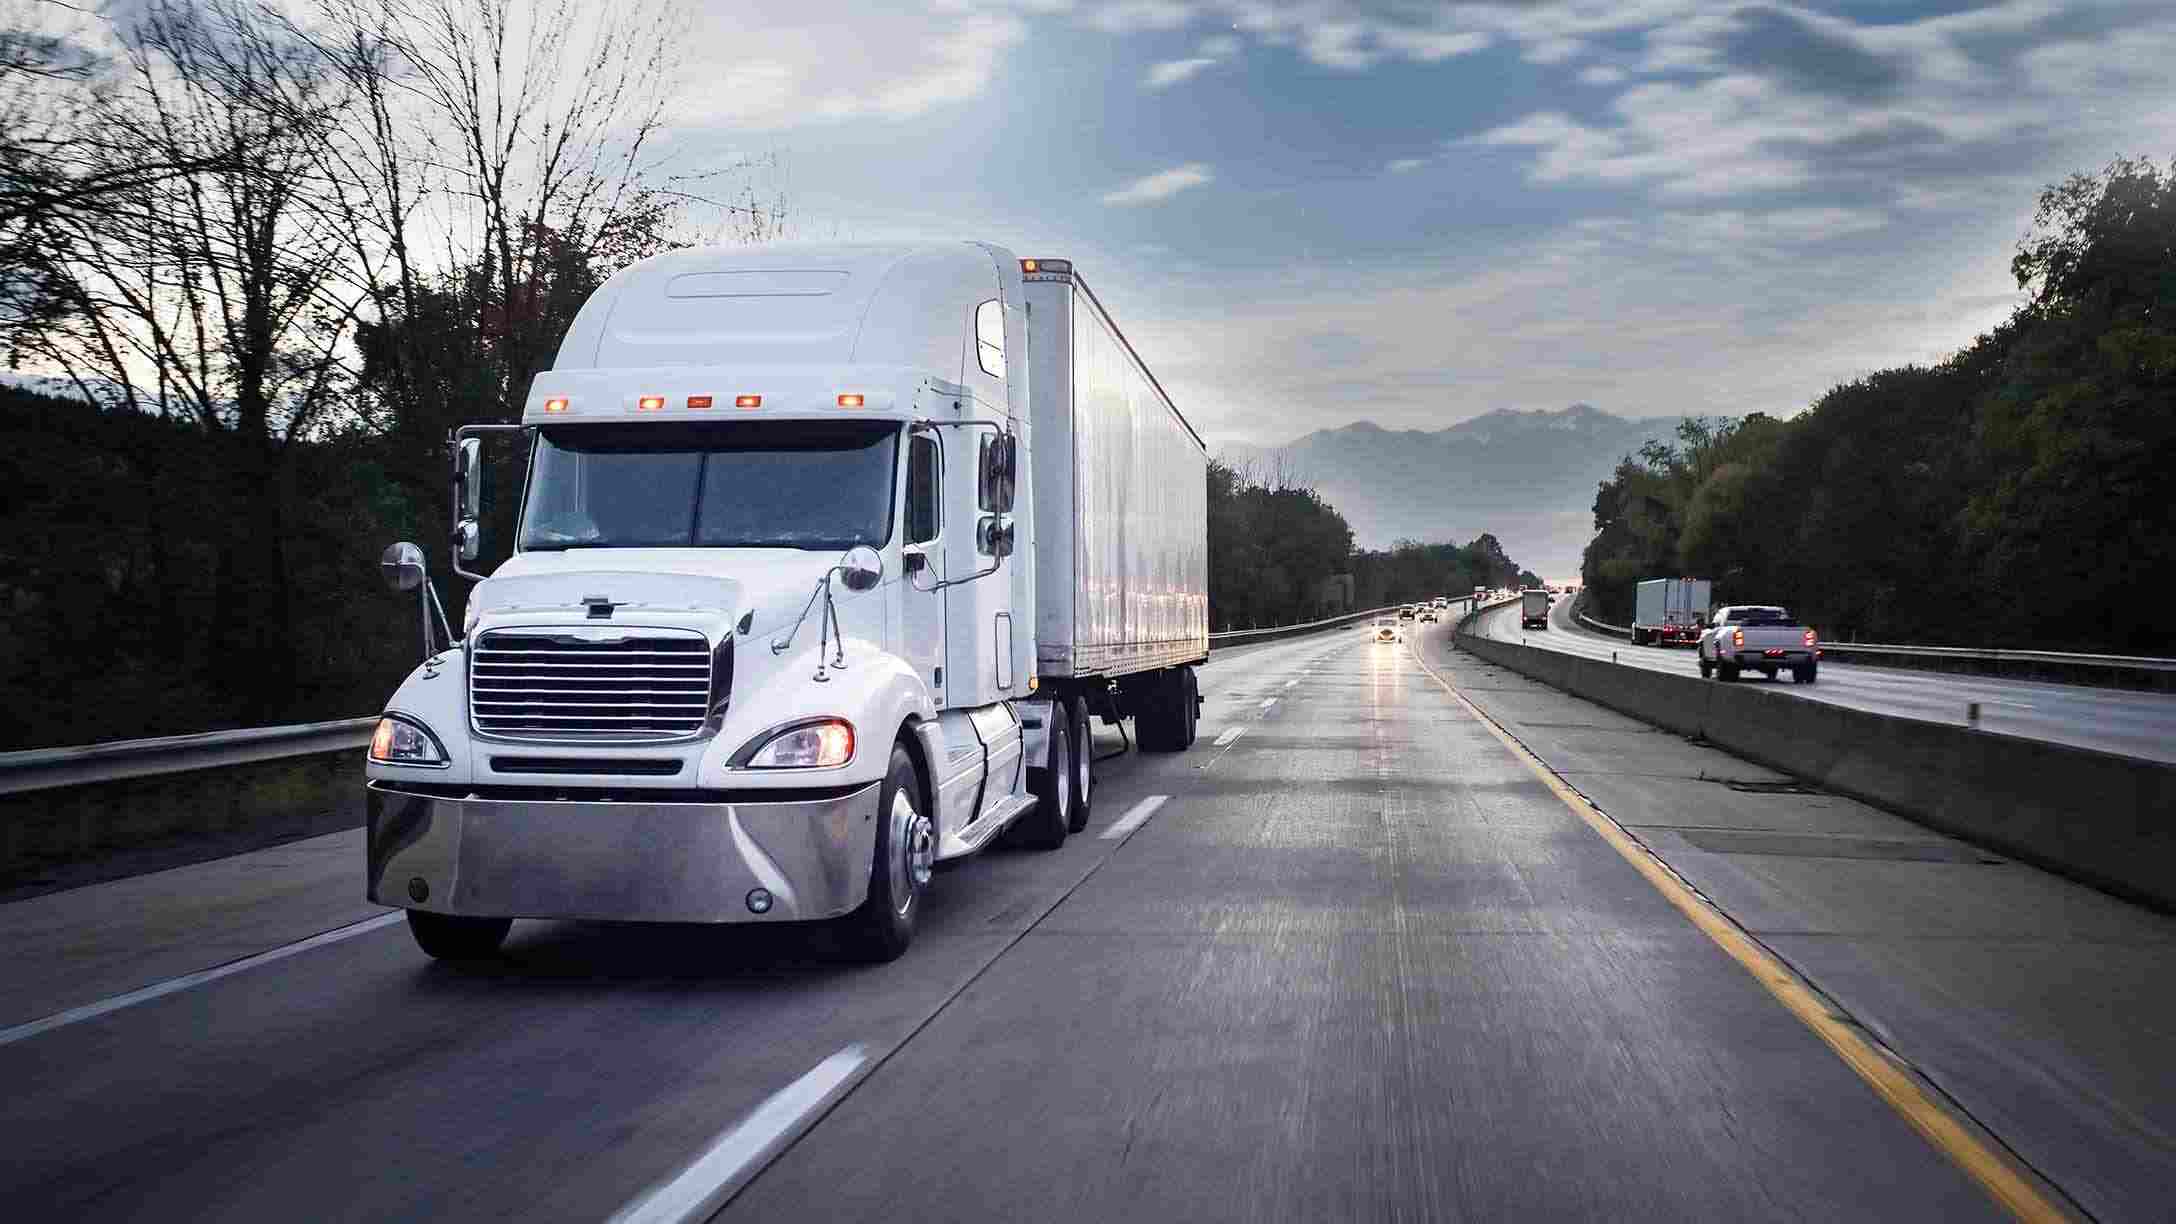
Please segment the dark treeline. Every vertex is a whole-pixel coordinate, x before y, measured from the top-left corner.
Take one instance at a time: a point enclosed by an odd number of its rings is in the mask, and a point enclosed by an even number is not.
[[[2176,654],[2176,631],[2161,593],[2176,588],[2176,171],[2129,159],[2046,190],[2012,267],[2029,300],[2008,320],[1938,366],[1886,369],[1832,389],[1796,418],[1685,422],[1674,441],[1651,443],[1599,487],[1582,579],[1604,620],[1626,621],[1638,579],[1679,574],[1711,578],[1717,602],[1781,602],[1837,640]]]
[[[1493,535],[1484,534],[1466,546],[1400,541],[1389,550],[1354,550],[1351,529],[1342,515],[1316,491],[1280,472],[1260,479],[1250,470],[1212,460],[1208,475],[1209,599],[1212,631],[1286,625],[1347,611],[1429,599],[1438,594],[1466,595],[1476,586],[1539,585],[1540,580],[1511,561]]]

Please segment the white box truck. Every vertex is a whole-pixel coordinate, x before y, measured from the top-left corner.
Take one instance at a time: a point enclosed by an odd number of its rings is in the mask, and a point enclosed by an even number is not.
[[[595,291],[529,392],[520,425],[464,426],[453,447],[455,571],[476,582],[455,641],[414,544],[386,549],[386,577],[421,603],[427,657],[389,699],[367,759],[367,895],[405,910],[416,942],[437,958],[488,956],[518,917],[706,923],[835,920],[848,944],[874,960],[898,956],[911,941],[935,862],[973,853],[1000,836],[1048,849],[1084,827],[1093,790],[1090,718],[1133,719],[1141,748],[1175,752],[1192,744],[1200,705],[1193,668],[1207,656],[1205,448],[1066,260],[1023,260],[987,243],[867,246],[789,244],[670,252],[632,265]],[[480,555],[481,445],[495,433],[525,433],[530,455],[512,555],[487,577],[465,569]]]
[[[1547,629],[1550,596],[1545,590],[1528,589],[1520,592],[1521,629]]]
[[[1635,645],[1666,644],[1696,644],[1705,625],[1711,601],[1711,583],[1707,580],[1688,578],[1659,578],[1640,581],[1636,587],[1635,615],[1630,638]]]

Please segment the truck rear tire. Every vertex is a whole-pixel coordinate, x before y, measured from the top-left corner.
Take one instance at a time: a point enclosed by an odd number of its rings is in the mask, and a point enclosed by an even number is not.
[[[1036,806],[1020,818],[1009,831],[1016,844],[1032,849],[1048,851],[1062,847],[1072,827],[1075,779],[1071,711],[1064,703],[1054,703],[1049,721],[1049,765],[1029,770],[1029,788],[1037,801]]]
[[[845,949],[857,959],[876,964],[897,959],[912,943],[934,859],[935,828],[919,809],[924,791],[914,761],[903,745],[894,745],[880,791],[876,841],[867,896],[859,908],[837,921]]]
[[[495,955],[510,930],[512,919],[467,917],[408,910],[406,914],[411,935],[422,950],[434,959],[454,962],[484,960]]]
[[[1702,679],[1711,679],[1715,666],[1705,657],[1701,657],[1698,662],[1698,669]]]
[[[1719,679],[1724,682],[1735,682],[1739,679],[1740,669],[1736,666],[1719,662],[1716,664]]]
[[[1085,831],[1089,822],[1094,784],[1093,774],[1094,744],[1091,719],[1086,699],[1076,698],[1065,704],[1075,732],[1073,742],[1075,750],[1073,807],[1068,829],[1072,834]]]
[[[1817,672],[1817,664],[1809,664],[1804,666],[1793,668],[1792,672],[1794,681],[1801,684],[1812,684],[1816,682]]]

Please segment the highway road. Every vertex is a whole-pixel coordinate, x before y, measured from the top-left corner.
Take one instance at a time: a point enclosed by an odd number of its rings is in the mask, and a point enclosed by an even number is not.
[[[1106,761],[1089,830],[1053,853],[995,850],[941,873],[916,947],[885,967],[841,963],[820,932],[518,923],[502,960],[462,968],[428,962],[393,918],[363,903],[355,832],[0,906],[11,955],[0,969],[0,1199],[12,1220],[672,1219],[722,1198],[724,1220],[1999,1219],[2006,1213],[2163,1219],[2176,1173],[2176,921],[1974,850],[1850,801],[1781,787],[1779,778],[1451,651],[1443,625],[1388,646],[1352,629],[1221,653],[1204,671],[1202,740],[1190,753]]]
[[[1957,725],[1966,723],[1968,705],[1979,702],[1982,730],[2162,761],[2176,761],[2176,693],[2151,693],[1999,677],[1977,676],[1851,664],[1832,658],[1821,662],[1818,682],[1811,686],[1794,685],[1786,672],[1775,682],[1749,672],[1737,683],[1774,686],[1799,697],[1880,713]],[[1550,630],[1522,631],[1515,609],[1508,606],[1485,613],[1479,627],[1486,636],[1656,670],[1697,675],[1697,651],[1687,646],[1639,646],[1582,625],[1571,614],[1571,600],[1563,597],[1552,606]]]

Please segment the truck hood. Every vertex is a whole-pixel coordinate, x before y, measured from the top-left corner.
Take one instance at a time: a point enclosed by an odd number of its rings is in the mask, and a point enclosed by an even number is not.
[[[798,617],[818,578],[838,561],[835,554],[786,549],[578,549],[515,554],[470,594],[482,618],[556,611],[586,620],[588,599],[601,598],[615,604],[613,619],[622,621],[648,613],[694,614],[733,621],[752,612],[751,636],[784,629]],[[842,609],[862,595],[835,584],[834,593]]]

